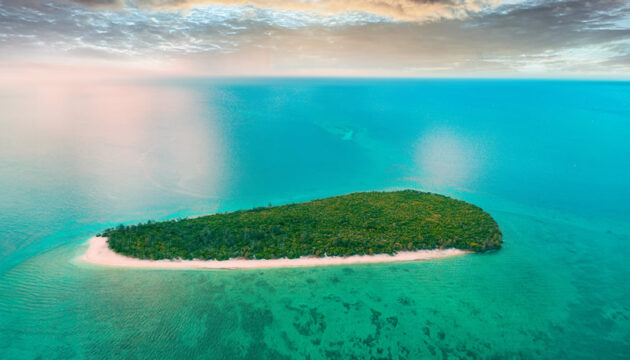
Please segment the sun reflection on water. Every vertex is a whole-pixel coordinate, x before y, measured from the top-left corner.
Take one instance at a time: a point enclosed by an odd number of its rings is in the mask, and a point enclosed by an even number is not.
[[[473,142],[470,137],[461,135],[456,131],[446,128],[439,128],[426,133],[418,140],[415,154],[416,162],[422,175],[422,182],[438,187],[467,187],[479,177],[484,164],[483,159],[484,153],[480,145]]]

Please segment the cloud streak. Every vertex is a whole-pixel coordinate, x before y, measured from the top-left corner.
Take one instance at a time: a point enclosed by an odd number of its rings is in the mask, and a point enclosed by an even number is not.
[[[165,2],[128,5],[122,10],[106,10],[106,1],[89,1],[94,7],[63,1],[0,0],[0,61],[45,61],[51,57],[65,63],[105,61],[120,62],[175,63],[190,74],[213,75],[332,75],[377,76],[587,76],[629,77],[630,70],[630,3],[618,0],[583,1],[579,0],[545,0],[522,2],[508,2],[460,17],[442,18],[429,21],[398,21],[361,11],[322,13],[312,11],[263,9],[250,6],[196,5],[190,2],[168,3],[164,9]]]
[[[493,8],[501,4],[504,0],[136,0],[130,3],[144,9],[157,10],[190,8],[196,6],[212,6],[216,5],[244,7],[251,6],[264,9],[313,12],[323,14],[336,14],[354,12],[363,12],[400,21],[433,21],[441,19],[463,19],[471,13],[479,12],[485,9]],[[69,0],[83,5],[100,7],[109,6],[120,9],[125,4],[125,0]]]

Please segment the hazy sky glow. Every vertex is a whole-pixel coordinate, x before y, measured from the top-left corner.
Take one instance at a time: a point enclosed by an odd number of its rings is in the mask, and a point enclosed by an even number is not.
[[[547,77],[592,77],[625,78],[630,77],[630,2],[623,0],[240,0],[78,0],[74,1],[0,0],[0,65],[5,70],[18,67],[85,67],[131,69],[169,74],[197,75],[318,76]]]

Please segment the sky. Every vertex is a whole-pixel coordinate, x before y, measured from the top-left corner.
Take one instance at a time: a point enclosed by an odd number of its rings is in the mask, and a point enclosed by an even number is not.
[[[36,74],[67,76],[74,74],[153,74],[195,76],[326,76],[391,77],[464,77],[587,78],[630,79],[630,0],[268,0],[0,0],[0,76],[10,77],[25,71]]]

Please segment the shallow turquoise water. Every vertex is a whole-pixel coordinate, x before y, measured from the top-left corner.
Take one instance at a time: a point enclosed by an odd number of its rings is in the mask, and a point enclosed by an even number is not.
[[[2,359],[67,358],[110,359],[200,358],[221,359],[256,358],[517,358],[626,359],[630,357],[630,192],[630,83],[547,81],[261,80],[196,80],[29,89],[0,89],[0,272],[0,354]],[[361,190],[404,188],[408,187],[444,193],[478,204],[494,216],[504,232],[505,247],[499,252],[425,262],[300,269],[229,271],[179,271],[108,269],[82,264],[74,259],[83,251],[86,239],[101,229],[122,222],[161,219],[298,201]]]

